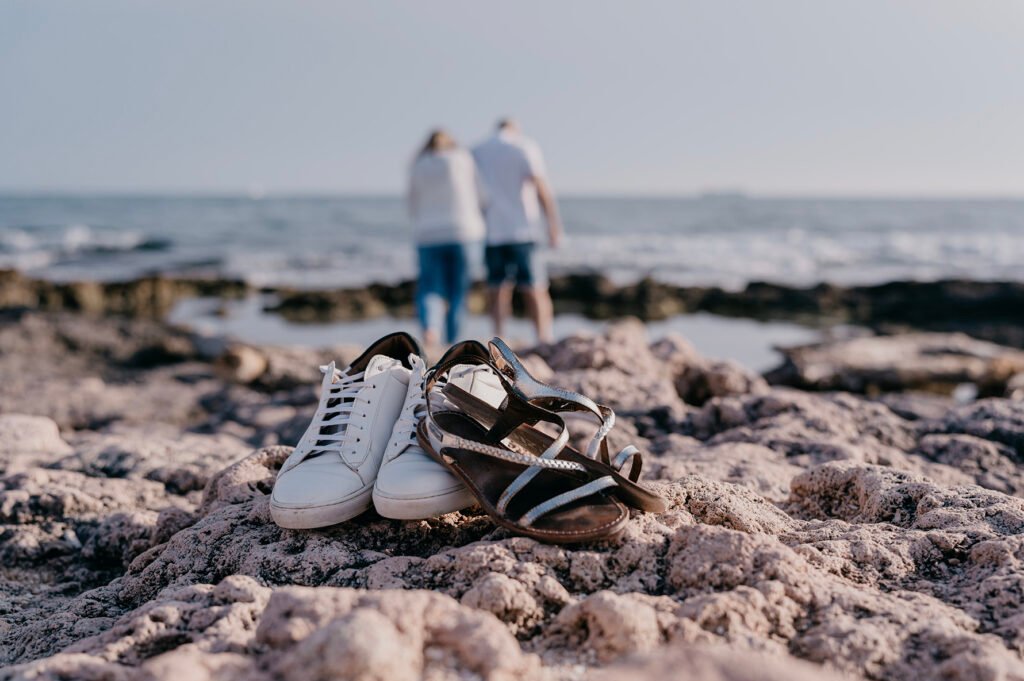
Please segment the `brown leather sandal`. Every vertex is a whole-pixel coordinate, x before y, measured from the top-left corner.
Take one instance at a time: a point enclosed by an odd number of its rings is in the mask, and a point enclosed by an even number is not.
[[[420,443],[427,452],[462,480],[494,522],[519,534],[552,543],[572,543],[606,539],[621,533],[628,520],[628,511],[609,491],[618,485],[611,475],[599,475],[582,463],[559,457],[568,443],[568,434],[561,416],[534,405],[510,391],[501,414],[501,421],[515,424],[546,422],[559,427],[559,435],[542,448],[525,449],[516,444],[497,439],[472,417],[456,408],[443,391],[451,369],[461,365],[485,364],[493,371],[487,351],[478,343],[464,343],[452,348],[428,374],[424,388],[427,395],[427,412],[417,431]]]
[[[642,457],[638,449],[630,444],[611,457],[606,438],[614,426],[615,414],[611,408],[595,403],[584,395],[545,384],[530,375],[513,351],[499,338],[493,338],[486,351],[478,342],[471,352],[476,356],[486,353],[489,365],[496,371],[503,384],[511,383],[514,392],[531,404],[555,413],[582,412],[596,417],[601,425],[590,441],[586,455],[566,445],[557,458],[583,464],[593,475],[611,475],[617,484],[610,492],[632,507],[648,512],[663,513],[668,506],[660,496],[640,485],[638,481],[642,470]],[[502,439],[526,451],[540,452],[551,446],[553,439],[545,433],[533,427],[537,422],[511,420],[496,406],[453,383],[448,383],[443,390],[447,399],[488,431],[488,440]],[[628,462],[629,472],[623,476],[622,470]]]

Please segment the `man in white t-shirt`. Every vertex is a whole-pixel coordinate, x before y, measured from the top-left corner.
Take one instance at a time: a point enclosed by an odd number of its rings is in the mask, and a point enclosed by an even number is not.
[[[499,122],[496,134],[473,149],[473,155],[488,195],[485,213],[487,231],[485,257],[490,307],[496,335],[503,335],[504,320],[510,315],[513,284],[521,290],[540,342],[551,342],[552,307],[546,276],[539,249],[546,228],[548,242],[552,248],[557,247],[561,237],[561,225],[553,194],[547,181],[542,156],[536,143],[523,135],[515,121],[505,119]]]

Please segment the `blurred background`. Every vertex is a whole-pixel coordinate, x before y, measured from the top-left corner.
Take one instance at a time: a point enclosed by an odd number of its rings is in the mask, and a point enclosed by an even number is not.
[[[12,2],[0,7],[0,269],[7,270],[3,303],[159,315],[194,328],[260,343],[303,344],[364,343],[393,328],[415,329],[408,283],[416,274],[414,245],[402,197],[410,163],[429,129],[442,125],[467,147],[488,136],[499,116],[514,116],[543,149],[566,231],[562,246],[547,253],[559,337],[621,315],[639,315],[655,334],[681,330],[703,351],[763,370],[774,362],[773,345],[813,341],[830,329],[952,329],[1019,346],[1019,288],[992,290],[991,283],[1024,283],[1024,6],[1017,3],[799,1],[426,3],[380,2]],[[117,306],[108,285],[153,277],[233,284],[171,287],[156,305]],[[922,296],[937,310],[935,318],[880,309],[872,302],[905,290],[904,309],[921,311]],[[490,329],[477,295],[466,334],[487,338]],[[982,300],[992,315],[961,322]],[[529,339],[530,327],[520,319],[509,335]],[[100,299],[71,284],[99,283]]]

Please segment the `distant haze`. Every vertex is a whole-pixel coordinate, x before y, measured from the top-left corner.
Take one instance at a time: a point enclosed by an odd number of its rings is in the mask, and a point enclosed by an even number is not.
[[[0,191],[247,192],[401,192],[408,161],[430,127],[444,124],[464,143],[486,136],[498,116],[517,116],[545,150],[555,187],[562,193],[669,194],[738,190],[763,194],[1021,196],[1024,192],[1024,2],[721,0],[694,2],[457,2],[181,1],[169,2],[6,0],[0,7]]]

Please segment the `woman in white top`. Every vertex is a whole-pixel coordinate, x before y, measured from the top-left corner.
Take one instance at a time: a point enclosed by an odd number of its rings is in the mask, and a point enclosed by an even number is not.
[[[484,238],[485,228],[482,213],[483,192],[472,154],[457,146],[453,138],[443,130],[436,130],[430,135],[426,144],[412,164],[408,194],[408,206],[417,245],[420,272],[416,298],[417,310],[426,346],[435,345],[438,339],[436,312],[439,303],[446,303],[445,328],[446,342],[458,341],[468,291],[471,283],[471,256],[475,245]]]

